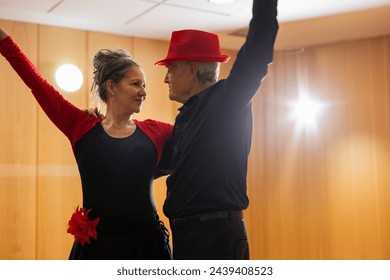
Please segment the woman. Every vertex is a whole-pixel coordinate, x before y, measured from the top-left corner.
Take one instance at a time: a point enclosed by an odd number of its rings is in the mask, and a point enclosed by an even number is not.
[[[94,56],[94,85],[100,98],[107,104],[106,118],[102,119],[80,110],[63,98],[61,94],[45,80],[41,76],[35,67],[5,31],[0,28],[0,51],[29,88],[41,107],[50,119],[70,140],[78,166],[82,182],[83,208],[77,208],[70,221],[68,232],[74,235],[75,240],[69,259],[171,259],[166,228],[158,218],[151,191],[152,183],[157,170],[157,165],[161,157],[164,143],[171,137],[172,125],[152,120],[138,121],[132,118],[132,114],[140,112],[142,104],[146,97],[145,84],[145,76],[140,66],[123,50],[101,50]]]

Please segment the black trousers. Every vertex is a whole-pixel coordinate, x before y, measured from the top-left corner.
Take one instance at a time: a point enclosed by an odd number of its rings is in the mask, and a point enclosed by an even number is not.
[[[246,229],[244,220],[240,217],[229,217],[210,219],[204,221],[195,219],[182,220],[176,223],[172,218],[170,222],[173,238],[173,259],[176,260],[236,260],[249,260],[249,247]]]

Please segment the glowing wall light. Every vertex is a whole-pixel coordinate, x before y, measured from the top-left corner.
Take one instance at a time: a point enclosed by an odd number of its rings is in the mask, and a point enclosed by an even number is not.
[[[72,64],[63,64],[56,70],[55,77],[56,82],[59,87],[63,90],[67,92],[74,92],[80,89],[82,85],[83,81],[83,75],[80,69],[76,66]]]

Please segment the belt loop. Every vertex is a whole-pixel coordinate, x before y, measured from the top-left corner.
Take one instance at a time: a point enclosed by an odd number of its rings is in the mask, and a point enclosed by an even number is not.
[[[231,210],[228,210],[228,219],[229,221],[232,220],[232,215]]]

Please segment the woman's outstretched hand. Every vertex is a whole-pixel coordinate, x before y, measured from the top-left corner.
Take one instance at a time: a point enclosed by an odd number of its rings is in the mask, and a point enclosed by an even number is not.
[[[0,40],[2,40],[6,38],[7,36],[8,38],[8,34],[0,27]]]

